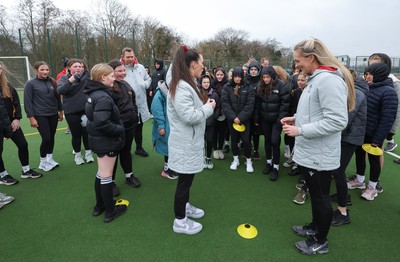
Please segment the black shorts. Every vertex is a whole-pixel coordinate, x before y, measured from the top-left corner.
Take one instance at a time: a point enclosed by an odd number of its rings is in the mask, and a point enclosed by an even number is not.
[[[110,151],[112,152],[104,153],[97,153],[97,157],[101,158],[105,156],[111,157],[115,157],[117,156],[119,152],[117,151]]]

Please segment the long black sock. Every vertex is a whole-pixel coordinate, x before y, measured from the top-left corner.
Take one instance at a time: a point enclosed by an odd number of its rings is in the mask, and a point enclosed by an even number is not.
[[[104,204],[101,193],[101,188],[100,186],[101,180],[98,173],[95,178],[95,184],[94,182],[95,191],[96,203],[96,207],[100,207],[100,208],[104,207]]]
[[[112,185],[112,177],[108,177],[106,178],[102,178],[100,184],[102,200],[103,200],[105,208],[107,213],[111,213],[114,211],[115,207],[115,202],[113,198]]]

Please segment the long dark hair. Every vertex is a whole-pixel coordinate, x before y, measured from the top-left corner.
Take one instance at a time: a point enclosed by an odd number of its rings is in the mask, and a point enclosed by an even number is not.
[[[188,83],[195,91],[200,99],[204,102],[206,101],[206,98],[200,93],[198,88],[194,79],[190,73],[190,68],[191,62],[200,60],[200,53],[195,49],[189,49],[185,46],[181,46],[177,51],[173,61],[172,75],[172,79],[169,87],[169,91],[172,99],[174,99],[176,92],[178,81],[182,80]]]
[[[275,79],[271,77],[271,81],[268,85],[265,83],[263,79],[261,79],[259,86],[257,90],[257,95],[267,94],[265,95],[270,96],[277,83],[277,78],[275,78]]]

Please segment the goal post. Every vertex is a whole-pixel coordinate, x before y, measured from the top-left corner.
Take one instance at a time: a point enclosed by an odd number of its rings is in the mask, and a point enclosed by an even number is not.
[[[0,56],[0,60],[8,70],[7,74],[8,80],[13,87],[17,88],[23,88],[26,82],[31,79],[35,76],[34,70],[27,56]]]

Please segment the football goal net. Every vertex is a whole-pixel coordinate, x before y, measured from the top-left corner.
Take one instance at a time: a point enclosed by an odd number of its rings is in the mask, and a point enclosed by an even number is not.
[[[8,70],[7,74],[8,80],[13,87],[18,88],[23,88],[26,82],[31,79],[35,77],[34,69],[30,63],[27,56],[0,56],[0,60]]]

